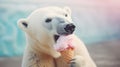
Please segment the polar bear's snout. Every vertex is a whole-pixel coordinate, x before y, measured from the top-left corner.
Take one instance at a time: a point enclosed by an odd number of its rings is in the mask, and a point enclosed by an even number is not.
[[[65,28],[64,28],[66,32],[71,34],[72,33],[73,33],[75,29],[75,25],[71,23],[72,24],[67,24]]]
[[[62,23],[58,25],[57,29],[57,33],[60,35],[68,35],[73,33],[75,29],[75,25],[72,23],[67,24],[69,23]]]

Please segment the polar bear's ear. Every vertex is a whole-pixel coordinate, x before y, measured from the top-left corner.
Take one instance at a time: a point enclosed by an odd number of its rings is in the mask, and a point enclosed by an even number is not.
[[[64,11],[65,9],[71,16],[71,9],[68,7],[64,7]]]
[[[22,30],[26,30],[28,26],[28,22],[27,19],[20,19],[20,21],[19,19],[17,23],[18,25]]]

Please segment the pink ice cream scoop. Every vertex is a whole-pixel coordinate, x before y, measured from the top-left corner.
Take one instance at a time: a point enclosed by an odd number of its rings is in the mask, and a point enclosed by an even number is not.
[[[73,34],[71,35],[66,35],[68,36],[62,35],[61,35],[54,46],[54,48],[58,51],[62,51],[67,49],[70,48],[74,49],[75,48],[75,44],[73,40],[74,39],[74,35]]]

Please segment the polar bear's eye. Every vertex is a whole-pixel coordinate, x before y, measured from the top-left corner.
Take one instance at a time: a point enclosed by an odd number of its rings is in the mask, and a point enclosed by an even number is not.
[[[48,23],[52,21],[52,19],[50,18],[48,18],[44,21]]]
[[[69,15],[65,14],[65,18],[66,17]]]

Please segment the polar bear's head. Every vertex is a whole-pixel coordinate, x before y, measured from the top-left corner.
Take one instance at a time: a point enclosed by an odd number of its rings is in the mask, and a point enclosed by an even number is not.
[[[19,27],[23,29],[25,32],[33,34],[31,35],[38,39],[42,38],[40,37],[45,38],[42,36],[48,37],[46,36],[50,36],[59,35],[57,36],[64,35],[68,35],[73,33],[75,28],[75,26],[72,21],[71,16],[71,12],[70,8],[66,7],[62,8],[56,7],[44,7],[46,8],[41,8],[36,10],[30,15],[25,19],[20,19],[18,22]]]

